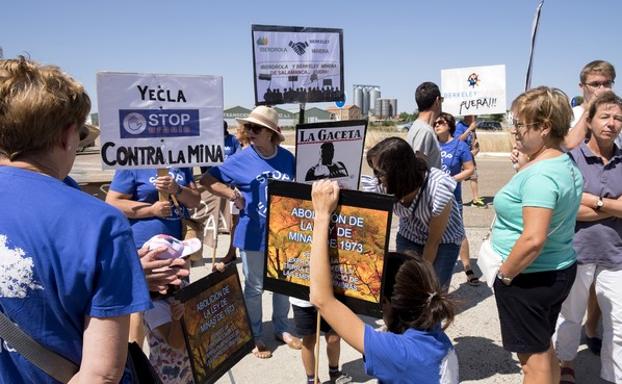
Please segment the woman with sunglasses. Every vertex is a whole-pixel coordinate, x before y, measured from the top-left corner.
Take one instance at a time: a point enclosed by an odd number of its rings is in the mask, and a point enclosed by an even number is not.
[[[437,135],[441,149],[441,161],[442,165],[441,169],[447,174],[453,177],[457,184],[454,194],[462,215],[462,203],[461,182],[469,178],[474,172],[475,168],[472,154],[468,145],[464,141],[452,138],[456,130],[456,125],[454,117],[448,113],[442,112],[438,118],[434,121],[434,129]],[[468,285],[477,286],[480,282],[470,267],[469,244],[466,235],[461,244],[460,258],[466,275]]]
[[[367,156],[367,161],[378,180],[381,189],[395,196],[394,213],[401,219],[396,241],[397,252],[413,251],[419,254],[433,265],[440,283],[444,290],[448,288],[464,235],[464,228],[459,208],[454,195],[456,181],[440,169],[428,167],[426,160],[416,156],[412,148],[405,140],[395,137],[391,137],[383,140],[369,150]]]
[[[622,130],[622,99],[610,91],[595,97],[587,113],[586,121],[591,134],[589,140],[568,153],[575,162],[584,178],[583,193],[576,224],[573,245],[577,253],[577,276],[569,294],[562,306],[554,339],[557,356],[562,362],[562,379],[569,383],[574,382],[574,366],[573,361],[577,354],[581,333],[581,325],[584,318],[591,286],[595,286],[596,298],[602,312],[603,338],[600,352],[601,366],[601,378],[609,382],[622,383],[622,321],[620,317],[622,313],[622,232],[622,175],[620,171],[622,164],[622,150],[614,143]]]
[[[557,88],[539,87],[521,94],[513,101],[511,110],[514,117],[512,133],[515,137],[517,149],[526,156],[529,160],[495,196],[494,201],[497,217],[493,225],[491,245],[502,261],[494,283],[494,290],[499,316],[503,347],[509,351],[517,353],[524,374],[523,383],[559,383],[560,371],[551,340],[562,304],[570,292],[576,273],[576,255],[572,245],[577,214],[581,200],[583,180],[580,171],[568,156],[559,149],[569,129],[572,114],[567,96]]]
[[[293,154],[278,145],[285,139],[278,124],[278,114],[272,107],[258,106],[250,114],[248,118],[237,120],[247,130],[251,145],[231,156],[220,166],[213,167],[202,176],[200,183],[211,193],[229,199],[240,209],[240,218],[235,230],[233,245],[240,251],[245,279],[244,296],[250,319],[255,343],[254,355],[259,358],[269,358],[273,355],[262,340],[262,300],[267,201],[267,187],[269,179],[285,180],[290,181],[295,180],[295,162]],[[272,319],[276,339],[295,349],[301,349],[300,339],[293,337],[287,330],[287,318],[289,310],[289,301],[287,296],[273,293],[273,308]]]

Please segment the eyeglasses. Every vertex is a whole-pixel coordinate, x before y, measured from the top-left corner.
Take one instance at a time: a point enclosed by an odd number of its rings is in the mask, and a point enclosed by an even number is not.
[[[611,89],[615,81],[611,80],[606,80],[608,81],[595,81],[587,83],[583,83],[586,85],[590,87],[595,89],[604,88]]]
[[[540,124],[540,122],[528,123],[522,123],[515,119],[512,119],[512,123],[513,127],[517,129],[517,130],[522,128],[525,127],[535,126],[539,124]]]
[[[255,124],[247,124],[247,129],[251,131],[256,134],[259,134],[264,128],[263,126]]]
[[[434,122],[434,127],[441,125],[447,125],[447,122],[443,120],[439,120]]]

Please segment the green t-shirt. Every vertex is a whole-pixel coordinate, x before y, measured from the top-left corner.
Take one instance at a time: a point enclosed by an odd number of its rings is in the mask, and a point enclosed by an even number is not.
[[[547,233],[547,239],[539,256],[522,273],[528,273],[565,269],[575,262],[577,256],[572,246],[577,212],[581,201],[583,179],[579,170],[568,156],[564,154],[555,158],[543,160],[517,173],[496,195],[494,199],[494,206],[497,214],[497,218],[492,231],[492,247],[505,261],[523,230],[523,218],[522,211],[523,207],[539,207],[553,209],[553,215]]]

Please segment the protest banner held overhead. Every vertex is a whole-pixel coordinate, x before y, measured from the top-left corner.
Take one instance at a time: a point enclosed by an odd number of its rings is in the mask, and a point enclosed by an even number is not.
[[[289,103],[322,102],[344,101],[343,52],[343,29],[252,25],[253,56],[255,95],[255,105],[273,105]]]
[[[297,182],[312,184],[313,181],[327,178],[337,180],[343,188],[357,190],[360,177],[361,168],[367,124],[367,120],[349,120],[351,121],[328,122],[296,125],[296,168]]]
[[[224,154],[224,138],[222,126],[223,116],[223,86],[222,77],[213,76],[172,75],[99,72],[97,76],[97,87],[99,118],[101,133],[101,155],[103,169],[126,169],[163,168],[171,166],[186,166],[213,165],[222,163]]]
[[[238,274],[235,265],[230,265],[223,273],[213,273],[202,279],[195,282],[179,291],[176,295],[177,299],[184,303],[184,314],[182,320],[182,326],[195,384],[208,384],[216,382],[219,378],[251,351],[254,346],[254,342]]]
[[[444,98],[441,110],[458,116],[488,114],[506,113],[506,84],[505,65],[485,66],[441,70],[441,93]]]
[[[372,316],[381,317],[380,300],[384,282],[384,267],[388,246],[393,198],[387,195],[346,190],[341,190],[338,207],[332,217],[329,239],[329,246],[335,295],[355,312]],[[314,213],[311,198],[311,185],[270,180],[268,188],[269,193],[264,288],[282,294],[308,300],[309,290],[309,260],[312,240]]]

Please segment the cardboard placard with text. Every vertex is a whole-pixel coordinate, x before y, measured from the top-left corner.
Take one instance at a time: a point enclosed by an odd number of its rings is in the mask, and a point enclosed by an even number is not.
[[[393,197],[386,195],[341,189],[338,207],[332,216],[329,240],[329,248],[334,289],[336,297],[357,313],[378,317],[381,317],[380,299],[383,288],[385,259],[388,249],[393,203]],[[268,188],[269,197],[268,202],[266,257],[264,273],[264,288],[277,293],[308,300],[309,296],[309,260],[311,248],[314,215],[311,198],[311,185],[270,180]]]
[[[202,76],[100,72],[97,76],[97,88],[99,119],[101,134],[101,157],[103,169],[132,169],[185,167],[222,164],[224,157],[223,110],[223,79],[218,76]]]
[[[357,190],[359,184],[367,124],[367,120],[347,120],[349,121],[327,122],[296,125],[296,181],[302,183],[311,183],[316,180],[327,178],[337,180],[342,188]]]
[[[446,69],[441,71],[441,94],[443,96],[442,111],[458,116],[506,113],[506,76],[505,65],[486,66]]]
[[[272,105],[292,103],[345,101],[343,67],[343,29],[283,26],[252,25],[253,66],[254,70],[255,105]]]
[[[253,337],[236,266],[232,264],[222,273],[215,272],[202,279],[197,281],[182,289],[176,294],[176,298],[184,303],[184,315],[182,319],[182,325],[194,378],[195,384],[210,384],[215,382],[246,355],[251,352],[254,345]]]

